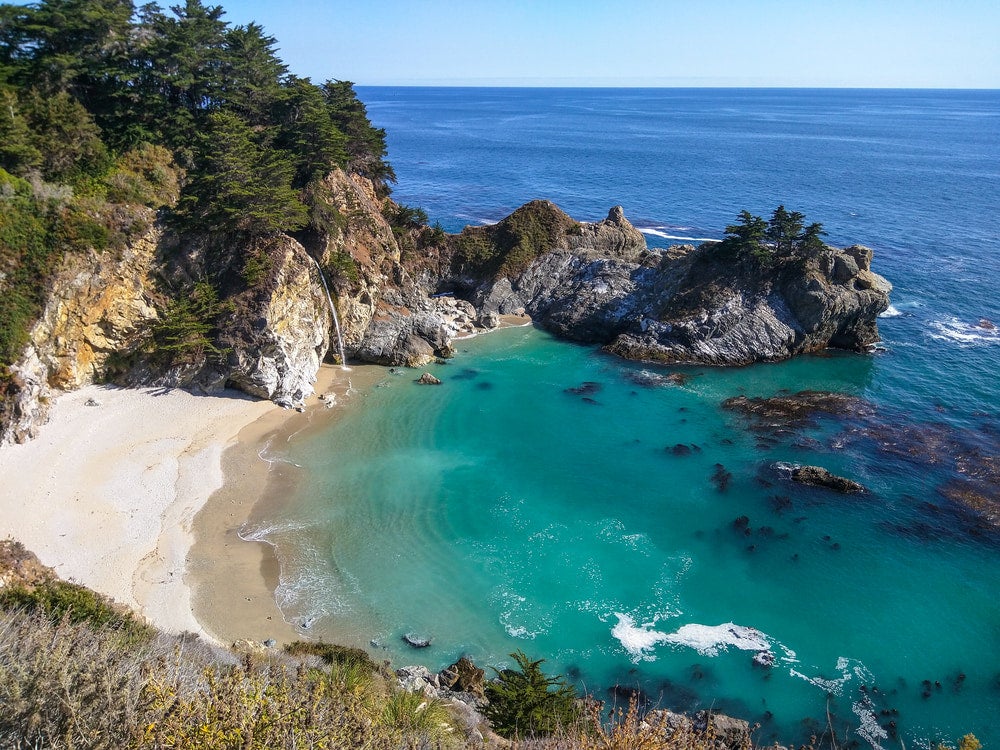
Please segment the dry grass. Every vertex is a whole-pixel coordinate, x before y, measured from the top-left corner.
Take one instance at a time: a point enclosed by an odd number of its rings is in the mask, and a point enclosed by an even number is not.
[[[313,666],[299,658],[278,654],[238,659],[229,652],[205,646],[198,639],[158,636],[142,644],[123,644],[117,632],[64,618],[55,623],[41,615],[19,611],[0,615],[0,748],[102,749],[147,748],[272,750],[280,748],[360,748],[375,750],[464,746],[464,737],[452,738],[454,723],[441,704],[400,697],[393,684],[377,673],[350,670],[352,665]]]

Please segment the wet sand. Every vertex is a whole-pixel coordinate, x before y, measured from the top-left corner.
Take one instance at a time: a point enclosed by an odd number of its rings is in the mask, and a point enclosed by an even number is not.
[[[317,379],[316,394],[336,396],[335,406],[328,408],[329,399],[310,398],[303,413],[267,415],[244,428],[223,457],[224,485],[207,500],[193,522],[194,542],[188,555],[186,576],[195,617],[210,637],[227,644],[241,638],[259,642],[272,638],[280,645],[309,636],[309,632],[285,621],[275,601],[275,591],[279,583],[280,566],[271,545],[241,539],[238,532],[253,516],[265,517],[277,511],[293,493],[299,472],[285,464],[266,460],[273,446],[303,437],[313,430],[321,430],[348,409],[359,408],[369,390],[386,375],[387,369],[372,365],[357,365],[347,372],[336,366],[323,366]]]

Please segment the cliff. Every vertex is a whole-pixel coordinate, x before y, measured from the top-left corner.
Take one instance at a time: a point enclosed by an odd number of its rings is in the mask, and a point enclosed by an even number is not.
[[[495,327],[499,315],[528,313],[536,323],[566,339],[597,344],[622,357],[660,362],[735,365],[776,360],[829,347],[863,350],[878,340],[876,316],[888,306],[889,283],[870,270],[871,251],[861,247],[768,258],[728,253],[717,243],[652,250],[616,206],[602,222],[578,223],[548,201],[530,202],[499,223],[450,235],[418,225],[395,225],[388,219],[399,211],[369,179],[336,168],[314,190],[311,228],[295,235],[180,234],[147,217],[149,227],[117,252],[68,254],[53,281],[42,315],[31,330],[29,344],[6,380],[2,440],[28,439],[43,420],[52,392],[99,381],[216,391],[228,385],[289,407],[309,396],[320,363],[335,347],[332,315],[320,273],[328,280],[349,358],[387,365],[417,366],[450,354],[454,337]]]
[[[721,243],[676,246],[665,250],[649,250],[642,235],[626,220],[620,207],[613,208],[604,222],[578,224],[548,202],[536,202],[523,207],[495,227],[468,229],[455,240],[440,285],[472,300],[479,314],[527,312],[538,324],[564,338],[603,345],[610,352],[631,359],[659,362],[735,365],[778,360],[831,347],[862,351],[878,341],[877,316],[888,307],[891,284],[871,271],[872,250],[858,246],[840,250],[827,246],[810,253],[765,256],[733,252]]]

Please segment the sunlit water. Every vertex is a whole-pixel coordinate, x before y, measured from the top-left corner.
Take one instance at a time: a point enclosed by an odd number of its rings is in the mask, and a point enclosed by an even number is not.
[[[798,741],[826,729],[829,709],[839,739],[875,746],[931,744],[973,732],[988,745],[1000,739],[1000,544],[968,521],[937,489],[955,475],[951,462],[880,448],[879,435],[963,434],[988,454],[998,444],[994,376],[1000,363],[1000,334],[978,322],[998,318],[1000,182],[1000,94],[993,92],[595,91],[360,89],[375,124],[387,127],[399,201],[423,207],[450,231],[470,222],[496,220],[530,198],[549,197],[578,219],[597,220],[615,203],[660,247],[678,238],[715,238],[741,207],[766,215],[779,202],[825,224],[835,245],[862,241],[876,250],[875,269],[894,282],[893,309],[880,322],[885,349],[872,355],[841,354],[738,369],[645,367],[520,327],[461,342],[455,360],[431,368],[444,385],[419,386],[414,372],[391,374],[327,430],[289,445],[287,459],[298,465],[300,496],[245,532],[274,544],[283,565],[278,600],[290,621],[310,623],[309,635],[349,633],[395,662],[441,667],[466,652],[481,664],[502,666],[518,648],[607,701],[627,700],[611,686],[642,690],[649,703],[684,709],[712,706],[761,723],[758,740]],[[779,438],[755,433],[746,419],[720,405],[734,394],[770,396],[781,390],[830,390],[860,396],[875,406],[869,421],[826,418]],[[783,463],[818,464],[865,484],[869,493],[845,496],[792,484],[780,468]],[[434,639],[431,648],[413,651],[400,638],[408,633]],[[684,382],[650,382],[672,371],[688,376]],[[774,655],[770,669],[753,663],[756,652]]]

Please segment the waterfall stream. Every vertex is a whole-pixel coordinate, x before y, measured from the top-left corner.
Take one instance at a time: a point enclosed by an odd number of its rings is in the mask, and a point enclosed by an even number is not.
[[[311,256],[309,256],[317,269],[325,292],[332,315],[337,339],[338,352],[341,360],[342,369],[348,370],[345,353],[343,340],[337,312],[329,288],[328,284],[322,269],[317,260]]]

